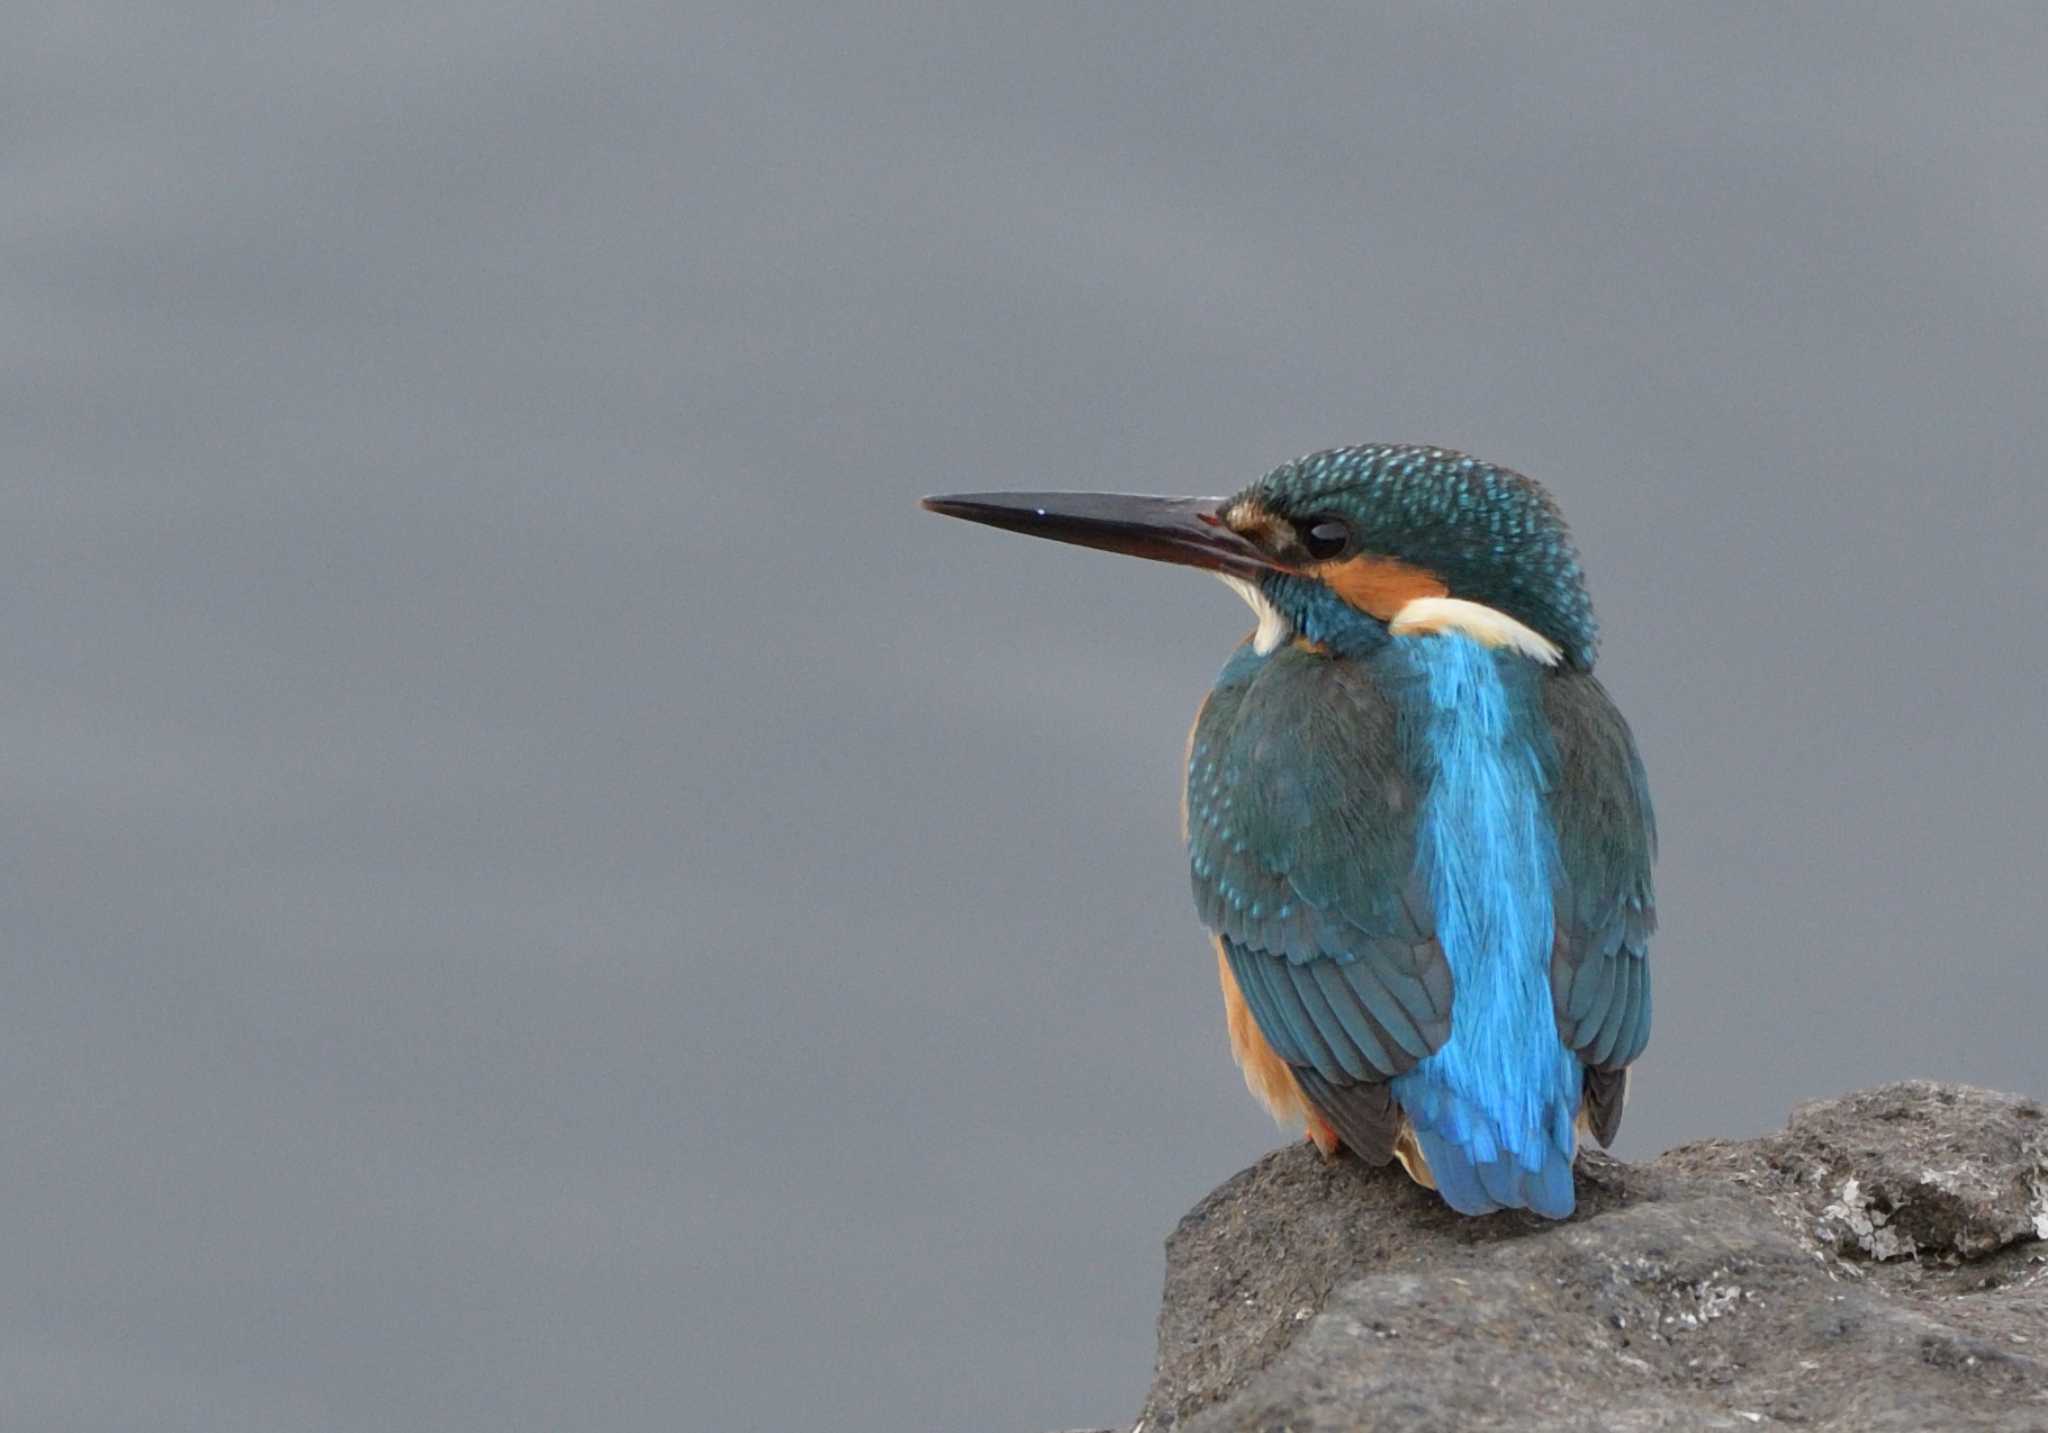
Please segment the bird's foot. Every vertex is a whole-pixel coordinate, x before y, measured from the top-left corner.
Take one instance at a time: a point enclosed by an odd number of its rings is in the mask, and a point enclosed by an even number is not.
[[[1325,1161],[1334,1161],[1340,1148],[1340,1138],[1334,1128],[1311,1109],[1306,1116],[1306,1136],[1318,1149]]]

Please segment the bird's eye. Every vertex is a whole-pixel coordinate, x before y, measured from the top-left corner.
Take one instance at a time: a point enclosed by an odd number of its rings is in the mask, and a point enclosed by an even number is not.
[[[1311,520],[1300,527],[1301,541],[1311,557],[1319,561],[1336,557],[1346,548],[1350,537],[1349,528],[1343,520],[1335,517],[1323,516]]]

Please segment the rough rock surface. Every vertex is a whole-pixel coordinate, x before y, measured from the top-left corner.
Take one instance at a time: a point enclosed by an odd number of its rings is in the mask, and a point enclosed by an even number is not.
[[[1139,1425],[1143,1431],[1565,1429],[2048,1430],[2048,1119],[2038,1102],[1971,1088],[1910,1081],[1801,1107],[1785,1130],[1753,1141],[1692,1143],[1641,1166],[1582,1155],[1577,1215],[1557,1225],[1518,1213],[1464,1220],[1396,1173],[1323,1160],[1306,1143],[1277,1152],[1226,1183],[1193,1210],[1170,1238],[1157,1374]]]

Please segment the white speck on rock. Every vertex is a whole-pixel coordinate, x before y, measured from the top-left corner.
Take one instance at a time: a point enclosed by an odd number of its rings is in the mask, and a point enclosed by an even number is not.
[[[1714,1286],[1704,1281],[1692,1290],[1699,1306],[1699,1320],[1704,1322],[1720,1317],[1732,1311],[1744,1296],[1744,1291],[1733,1285]]]
[[[1820,1217],[1823,1233],[1840,1247],[1852,1245],[1879,1261],[1918,1255],[1918,1245],[1912,1238],[1886,1227],[1890,1217],[1888,1212],[1874,1208],[1858,1179],[1851,1177],[1843,1182],[1834,1201],[1823,1208]]]

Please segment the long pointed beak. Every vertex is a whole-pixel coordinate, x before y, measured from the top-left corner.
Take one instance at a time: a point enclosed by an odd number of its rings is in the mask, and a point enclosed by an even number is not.
[[[1218,514],[1224,498],[1179,498],[1072,492],[969,494],[927,497],[921,505],[930,511],[1036,537],[1248,577],[1276,567],[1262,551],[1222,522]]]

